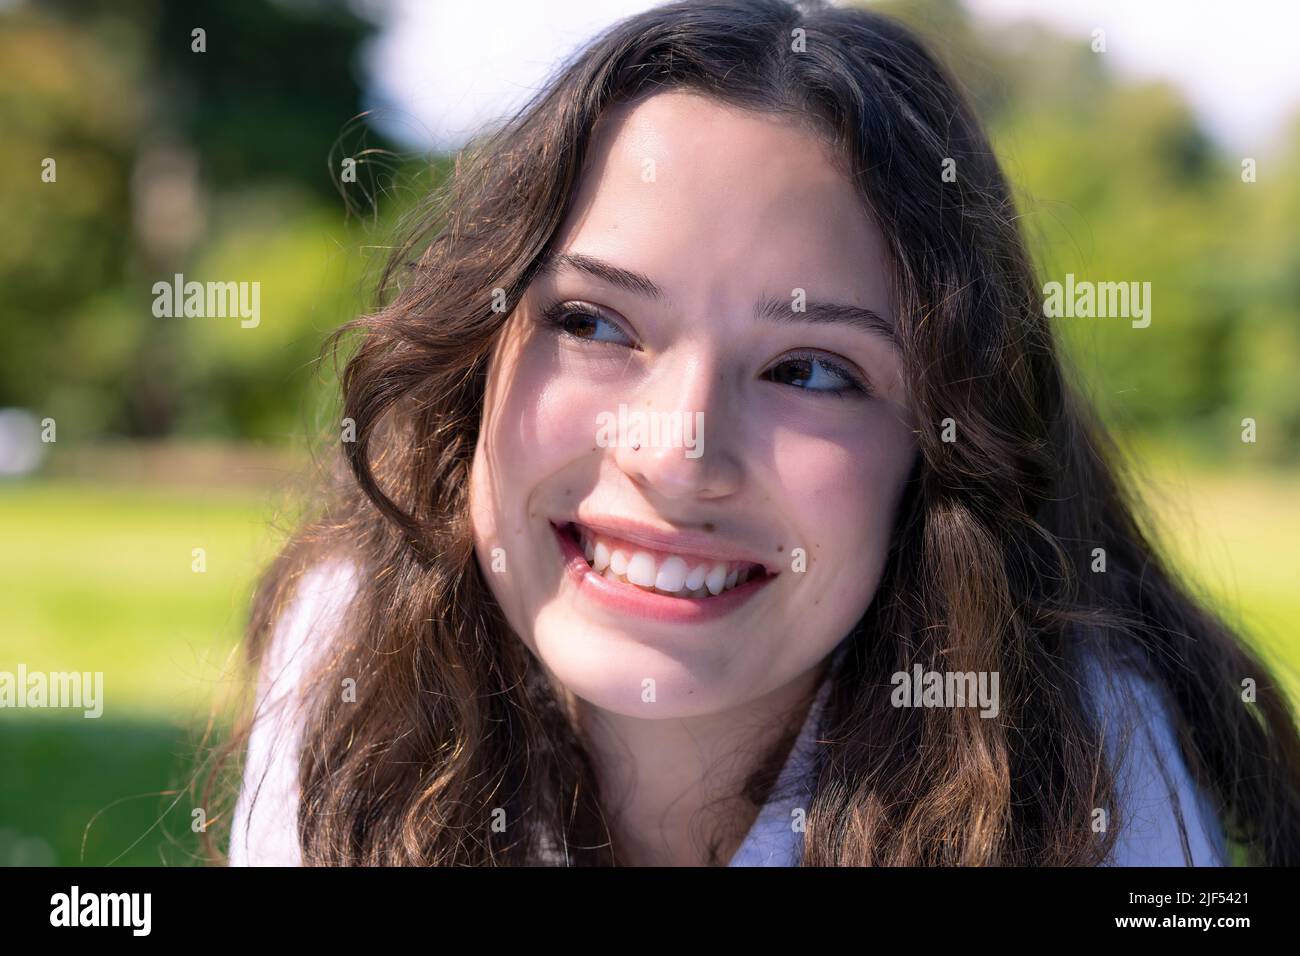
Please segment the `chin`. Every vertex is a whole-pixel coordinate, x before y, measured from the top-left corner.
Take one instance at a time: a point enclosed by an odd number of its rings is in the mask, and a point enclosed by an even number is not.
[[[576,696],[601,709],[631,717],[662,719],[696,716],[726,709],[730,674],[726,674],[728,656],[698,648],[672,649],[648,644],[640,637],[571,619],[552,628],[544,620],[533,636],[534,651],[560,684]]]

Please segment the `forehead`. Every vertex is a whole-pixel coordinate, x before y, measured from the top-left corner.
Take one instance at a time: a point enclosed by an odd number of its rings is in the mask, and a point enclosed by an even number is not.
[[[829,147],[804,124],[790,117],[748,110],[689,92],[666,92],[612,109],[597,123],[590,158],[555,248],[611,259],[642,270],[664,284],[702,292],[706,283],[718,295],[730,284],[752,295],[756,277],[766,277],[770,292],[788,295],[793,286],[879,308],[883,307],[885,255],[882,236]]]

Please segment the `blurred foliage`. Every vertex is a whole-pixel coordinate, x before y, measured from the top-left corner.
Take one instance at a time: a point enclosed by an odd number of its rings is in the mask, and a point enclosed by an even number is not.
[[[401,161],[361,118],[357,52],[375,26],[340,0],[120,4],[56,0],[8,10],[0,20],[0,96],[8,139],[0,157],[0,203],[9,213],[10,239],[0,251],[0,406],[18,405],[58,420],[61,438],[204,437],[282,442],[298,437],[330,396],[313,364],[327,332],[365,309],[393,220],[433,183],[444,163]],[[1173,86],[1125,80],[1082,38],[1066,38],[1032,22],[994,29],[970,16],[958,0],[891,0],[876,5],[918,27],[958,76],[987,123],[1018,197],[1043,279],[1151,282],[1153,314],[1150,328],[1134,329],[1124,319],[1060,319],[1060,328],[1085,386],[1108,419],[1121,428],[1181,443],[1217,459],[1300,461],[1300,394],[1294,374],[1300,345],[1300,123],[1275,154],[1258,155],[1258,183],[1243,183],[1240,160],[1210,139]],[[152,285],[177,273],[189,280],[261,282],[263,318],[256,329],[242,329],[237,318],[167,319],[152,315]],[[358,158],[359,183],[339,182],[342,158]],[[1241,419],[1258,421],[1258,445],[1240,442]],[[45,157],[57,159],[57,183],[40,179]],[[205,28],[206,52],[192,51],[194,26]]]
[[[1108,420],[1122,430],[1152,435],[1208,460],[1279,463],[1300,461],[1300,396],[1295,369],[1300,357],[1300,235],[1293,226],[1300,209],[1300,122],[1294,122],[1278,154],[1251,154],[1257,163],[1257,182],[1242,181],[1242,156],[1231,155],[1207,136],[1177,89],[1165,83],[1136,83],[1115,75],[1103,53],[1092,52],[1090,38],[1066,39],[1031,21],[996,29],[971,18],[957,0],[897,0],[874,5],[919,29],[958,77],[986,123],[1016,195],[1043,282],[1075,280],[1151,282],[1152,322],[1137,330],[1125,319],[1065,318],[1056,320],[1084,387]],[[1241,442],[1241,420],[1248,417],[1258,421],[1258,445]]]
[[[338,2],[161,3],[57,2],[18,7],[0,15],[0,105],[6,118],[6,149],[0,153],[0,199],[16,232],[0,251],[0,406],[18,405],[57,419],[61,439],[185,436],[281,440],[299,436],[322,393],[310,369],[327,333],[365,308],[369,249],[381,227],[373,200],[391,171],[384,144],[358,117],[362,96],[356,71],[357,49],[374,27]],[[153,315],[153,285],[179,273],[188,281],[260,282],[262,322],[242,329],[238,318],[161,319]],[[358,158],[357,183],[341,183],[342,158]],[[56,160],[55,182],[41,179],[46,157]],[[200,53],[192,29],[204,29]]]

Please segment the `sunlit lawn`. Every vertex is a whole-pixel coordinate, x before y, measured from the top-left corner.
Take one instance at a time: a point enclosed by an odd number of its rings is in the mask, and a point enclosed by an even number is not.
[[[66,712],[6,711],[0,719],[0,862],[184,863],[194,849],[187,796],[157,822],[172,801],[164,792],[187,780],[194,741],[215,698],[233,685],[239,670],[234,655],[253,579],[273,548],[271,495],[261,492],[188,491],[47,481],[0,484],[0,670],[103,671],[105,715],[96,721]],[[1225,600],[1229,616],[1295,663],[1300,657],[1294,624],[1300,614],[1296,572],[1300,562],[1300,503],[1295,475],[1234,476],[1158,470],[1159,509],[1169,520],[1170,542],[1198,579]],[[205,549],[206,571],[193,571],[194,548]]]
[[[1227,621],[1247,635],[1268,660],[1278,666],[1280,677],[1289,685],[1293,699],[1300,701],[1300,534],[1300,473],[1271,472],[1243,473],[1195,472],[1167,467],[1152,474],[1147,497],[1160,517],[1169,552],[1204,590]]]
[[[274,539],[267,529],[274,515],[266,492],[98,486],[67,482],[0,484],[0,670],[103,672],[104,713],[96,720],[68,711],[9,710],[0,716],[0,863],[182,863],[194,849],[188,796],[177,803],[165,791],[188,782],[194,743],[212,706],[238,682],[238,661],[234,654],[253,580]],[[196,548],[203,549],[204,571],[195,571]]]

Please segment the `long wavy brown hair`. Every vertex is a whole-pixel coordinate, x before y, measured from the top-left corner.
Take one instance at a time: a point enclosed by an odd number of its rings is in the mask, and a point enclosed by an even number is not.
[[[538,662],[508,627],[475,561],[468,512],[469,471],[479,431],[487,365],[505,321],[549,251],[583,171],[597,119],[610,107],[658,91],[684,88],[744,108],[798,117],[828,138],[888,241],[902,352],[921,454],[901,505],[883,584],[849,637],[822,718],[815,795],[807,809],[802,864],[1098,864],[1108,855],[1125,815],[1101,725],[1080,689],[1085,642],[1110,673],[1126,666],[1153,682],[1172,718],[1189,772],[1211,798],[1240,859],[1263,864],[1300,864],[1300,745],[1286,695],[1267,669],[1162,562],[1112,446],[1065,374],[1008,186],[982,129],[954,81],[907,28],[872,11],[768,0],[671,3],[618,23],[573,57],[523,110],[464,150],[390,260],[373,311],[341,330],[343,415],[355,421],[355,441],[340,443],[338,479],[260,583],[248,632],[248,661],[255,669],[304,572],[332,557],[352,561],[359,583],[343,624],[307,682],[297,832],[305,864],[513,865],[540,861],[547,847],[563,846],[574,866],[619,863],[591,760]],[[998,672],[1001,706],[994,720],[970,708],[900,708],[890,705],[891,675],[920,664],[928,670]],[[760,801],[783,749],[758,763],[747,791]],[[238,755],[250,729],[245,719],[224,752]],[[340,699],[339,680],[356,679],[356,703]],[[493,807],[515,823],[498,833],[488,822]],[[1091,572],[1094,548],[1105,548],[1106,573]],[[1093,829],[1096,808],[1111,814],[1105,833]],[[957,441],[941,440],[944,419],[957,423]],[[1244,679],[1256,681],[1257,701],[1243,702]],[[956,159],[956,181],[940,176],[945,159]],[[493,289],[504,289],[508,310],[493,309]]]

